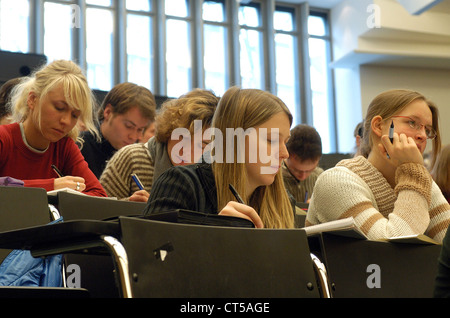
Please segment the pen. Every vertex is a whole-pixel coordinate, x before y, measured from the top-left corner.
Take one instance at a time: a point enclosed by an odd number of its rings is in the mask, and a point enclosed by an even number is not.
[[[144,188],[141,182],[138,177],[134,172],[132,175],[131,173],[131,176],[134,181],[139,188],[140,190],[144,190]]]
[[[391,123],[389,131],[389,138],[392,144],[393,142],[394,126],[393,121],[391,121]],[[388,153],[386,154],[388,159],[390,159],[390,157]]]
[[[389,133],[389,138],[392,144],[393,141],[394,127],[393,121],[392,121],[390,126]]]
[[[56,166],[52,164],[51,166],[52,168],[55,172],[60,178],[64,176],[63,175]]]
[[[231,183],[230,185],[229,183],[229,188],[232,193],[235,197],[239,203],[245,204],[244,202],[236,190]]]
[[[305,191],[305,196],[304,203],[307,203],[308,197],[308,191]]]

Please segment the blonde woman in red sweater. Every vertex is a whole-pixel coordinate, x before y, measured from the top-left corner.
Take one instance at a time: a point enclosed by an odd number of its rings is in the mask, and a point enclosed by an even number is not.
[[[30,187],[41,187],[48,191],[66,187],[95,196],[106,196],[104,189],[89,168],[75,143],[78,133],[77,123],[80,119],[89,130],[95,131],[95,127],[92,113],[94,101],[93,96],[83,72],[75,63],[63,60],[57,60],[43,67],[29,77],[24,78],[14,89],[11,94],[11,107],[14,123],[7,125],[0,126],[0,176],[8,176],[25,181],[24,185]]]

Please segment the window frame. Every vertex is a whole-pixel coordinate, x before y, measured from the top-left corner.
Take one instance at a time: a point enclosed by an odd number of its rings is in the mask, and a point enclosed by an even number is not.
[[[186,18],[166,16],[164,10],[167,0],[150,0],[150,11],[127,10],[125,0],[113,0],[110,7],[87,4],[85,0],[34,0],[29,2],[30,11],[29,18],[29,53],[44,54],[44,2],[79,6],[80,12],[80,27],[72,29],[72,59],[86,70],[87,66],[86,55],[86,9],[91,8],[98,8],[112,10],[114,22],[113,57],[113,64],[111,85],[126,81],[128,72],[126,42],[127,44],[127,14],[150,16],[151,22],[151,44],[152,54],[151,61],[153,73],[149,72],[151,89],[154,94],[160,96],[167,96],[166,35],[166,19],[177,19],[184,20],[191,24],[190,39],[192,66],[190,88],[205,88],[204,56],[204,24],[216,25],[224,28],[226,36],[225,56],[226,60],[226,88],[234,85],[241,86],[240,67],[241,69],[239,35],[241,29],[255,30],[262,33],[261,52],[261,73],[263,82],[261,88],[275,94],[277,93],[276,78],[275,33],[292,35],[296,37],[295,54],[298,63],[295,67],[297,80],[297,123],[313,124],[309,65],[308,38],[323,38],[328,45],[327,58],[331,62],[332,52],[329,19],[329,10],[310,8],[307,3],[297,4],[271,0],[235,1],[218,1],[224,3],[225,20],[221,22],[203,20],[202,13],[203,0],[188,0],[190,14]],[[328,106],[330,130],[330,152],[335,152],[338,147],[335,117],[333,70],[328,66]],[[240,5],[253,5],[258,4],[261,10],[259,27],[239,25],[238,17]],[[287,8],[294,13],[294,27],[292,31],[275,30],[273,16],[277,8]],[[326,19],[327,35],[322,37],[309,34],[307,30],[308,15],[320,15]]]

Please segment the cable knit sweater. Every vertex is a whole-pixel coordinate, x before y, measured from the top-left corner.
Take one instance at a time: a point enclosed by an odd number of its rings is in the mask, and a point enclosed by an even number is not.
[[[381,173],[365,157],[359,156],[355,158],[343,160],[334,167],[321,174],[316,183],[305,223],[306,227],[312,225],[349,217],[353,217],[356,224],[369,238],[374,240],[397,236],[420,234],[425,234],[441,243],[450,223],[450,206],[424,166],[419,164],[407,163],[397,167],[395,179],[396,183],[394,190]]]
[[[116,197],[121,200],[128,199],[133,193],[139,189],[131,177],[131,174],[134,173],[138,176],[145,189],[150,192],[153,182],[166,170],[172,166],[170,159],[167,152],[167,148],[166,144],[157,142],[154,136],[146,143],[133,144],[123,147],[118,151],[114,155],[108,162],[107,165],[100,178],[100,182],[109,196]]]

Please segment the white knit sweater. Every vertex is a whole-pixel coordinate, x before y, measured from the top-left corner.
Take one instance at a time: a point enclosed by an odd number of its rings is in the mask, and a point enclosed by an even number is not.
[[[424,166],[419,164],[407,163],[397,168],[396,175],[396,185],[394,190],[381,173],[365,157],[359,156],[358,157],[341,161],[333,168],[329,169],[322,173],[316,183],[309,207],[305,224],[307,226],[345,218],[352,216],[356,224],[369,238],[374,240],[397,236],[420,234],[425,234],[441,243],[450,223],[450,206]]]

